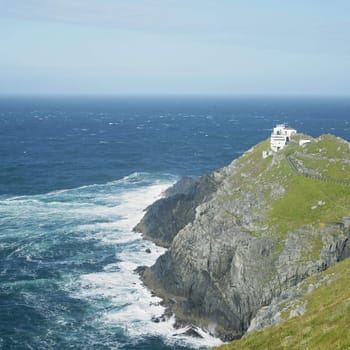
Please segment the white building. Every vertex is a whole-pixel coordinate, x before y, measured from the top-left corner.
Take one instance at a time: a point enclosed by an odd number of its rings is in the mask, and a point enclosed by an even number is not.
[[[303,139],[299,140],[299,146],[303,146],[304,144],[311,143],[311,140],[307,139]]]
[[[280,124],[275,127],[271,135],[270,144],[271,149],[276,152],[284,148],[285,146],[290,140],[293,135],[297,133],[296,129],[288,128],[283,124]]]

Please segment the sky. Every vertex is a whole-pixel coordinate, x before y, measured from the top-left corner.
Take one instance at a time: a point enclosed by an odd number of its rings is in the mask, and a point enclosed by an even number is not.
[[[115,94],[132,95],[208,95],[350,95],[350,0],[344,0],[170,0],[0,0],[0,94],[111,95]]]

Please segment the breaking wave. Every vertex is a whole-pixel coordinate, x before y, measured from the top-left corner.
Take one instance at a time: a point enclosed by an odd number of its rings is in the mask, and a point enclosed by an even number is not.
[[[155,175],[144,173],[135,173],[122,179],[104,184],[86,186],[37,195],[2,198],[0,202],[0,275],[1,315],[0,346],[16,348],[28,344],[28,349],[66,348],[72,344],[80,349],[100,348],[105,349],[141,349],[151,339],[154,347],[159,340],[159,348],[199,348],[217,345],[221,342],[198,329],[203,338],[193,338],[183,335],[186,329],[174,330],[174,318],[158,323],[153,322],[152,318],[161,316],[164,312],[159,299],[151,294],[142,284],[134,269],[141,265],[151,266],[164,249],[142,239],[141,235],[131,230],[142,217],[145,208],[161,196],[163,191],[175,181],[176,177],[169,175]],[[17,322],[14,331],[13,319]]]

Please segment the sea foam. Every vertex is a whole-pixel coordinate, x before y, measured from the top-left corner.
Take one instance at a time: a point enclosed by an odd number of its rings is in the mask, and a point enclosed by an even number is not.
[[[143,240],[140,233],[133,232],[133,227],[140,221],[146,207],[161,197],[165,189],[175,182],[176,177],[168,175],[155,175],[140,173],[135,173],[122,179],[104,184],[97,184],[36,195],[11,197],[0,201],[0,225],[3,237],[8,238],[0,244],[12,250],[5,258],[5,262],[10,268],[16,264],[23,267],[14,271],[18,279],[31,277],[32,281],[16,282],[33,285],[42,271],[48,276],[61,276],[51,281],[72,298],[91,305],[87,310],[87,318],[83,321],[82,328],[89,327],[96,331],[96,335],[89,335],[90,341],[97,341],[102,334],[107,334],[112,340],[115,329],[119,329],[128,341],[137,344],[150,337],[158,337],[171,347],[179,345],[198,348],[217,345],[221,342],[198,329],[203,338],[193,338],[182,334],[188,329],[174,329],[174,317],[156,323],[153,319],[161,317],[165,311],[160,299],[156,297],[144,286],[135,270],[139,266],[151,266],[165,250],[149,241]],[[41,284],[40,290],[32,290],[29,295],[30,303],[60,310],[59,306],[54,305],[41,295],[50,280],[39,280]],[[57,320],[57,327],[68,327],[70,321],[64,310],[52,315],[52,320]],[[15,288],[13,282],[4,283],[4,288]],[[16,245],[12,242],[16,234]],[[83,330],[76,329],[77,334]],[[27,266],[22,266],[24,260]]]
[[[119,218],[115,222],[104,224],[96,224],[98,228],[103,228],[103,232],[97,233],[96,237],[100,239],[102,244],[122,244],[123,248],[116,256],[119,262],[106,265],[103,272],[80,275],[80,288],[77,292],[80,298],[85,298],[92,300],[99,298],[107,298],[112,301],[112,306],[102,314],[101,321],[106,324],[121,327],[132,338],[139,341],[144,337],[156,336],[162,337],[167,344],[180,344],[197,348],[217,345],[221,343],[218,339],[212,337],[201,330],[197,331],[203,338],[194,338],[183,335],[187,328],[175,330],[173,326],[175,321],[174,317],[158,323],[151,320],[163,315],[165,311],[164,307],[160,305],[161,299],[152,295],[150,291],[144,287],[139,277],[134,271],[139,266],[151,266],[161,254],[165,252],[164,248],[159,247],[148,241],[143,240],[140,234],[131,230],[143,216],[143,209],[161,197],[164,190],[173,183],[168,181],[162,182],[157,182],[119,193],[118,200],[119,204],[113,207],[113,213]],[[106,235],[107,229],[111,229],[110,234]],[[134,176],[130,176],[129,180],[134,180]]]

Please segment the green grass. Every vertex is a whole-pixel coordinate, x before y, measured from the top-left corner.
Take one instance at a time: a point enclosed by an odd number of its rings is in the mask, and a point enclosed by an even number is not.
[[[240,169],[228,178],[228,179],[232,187],[232,193],[227,194],[221,197],[224,200],[239,200],[240,196],[239,192],[237,192],[234,190],[238,188],[242,191],[256,191],[261,189],[261,183],[267,180],[263,177],[263,173],[267,170],[271,164],[272,160],[272,155],[264,159],[262,157],[262,151],[270,149],[270,143],[269,139],[256,145],[251,152],[247,152],[237,160],[236,159],[235,166]]]
[[[236,165],[240,168],[239,172],[231,176],[230,180],[238,183],[242,186],[248,185],[248,184],[252,185],[252,181],[246,181],[244,176],[255,176],[261,174],[268,168],[272,160],[272,156],[264,159],[262,157],[262,151],[270,149],[270,143],[269,139],[256,145],[251,152],[246,153],[236,161]]]
[[[305,145],[305,150],[309,153],[329,158],[336,158],[349,159],[350,150],[349,148],[349,144],[333,135],[328,134],[326,135],[322,135],[315,141],[309,144]]]
[[[276,326],[268,327],[260,331],[254,332],[247,335],[241,339],[230,344],[227,344],[217,348],[219,350],[252,350],[283,349],[294,350],[298,349],[319,350],[343,350],[350,349],[350,334],[349,330],[350,320],[350,258],[339,263],[327,270],[321,273],[320,276],[329,276],[329,280],[309,294],[304,296],[301,301],[306,301],[307,309],[305,314],[288,320]],[[305,282],[312,283],[316,280],[312,277]]]
[[[342,160],[331,162],[327,159],[310,159],[299,155],[294,158],[300,159],[303,163],[305,168],[309,170],[312,169],[316,170],[320,175],[336,179],[345,180],[350,181],[350,164],[345,164]],[[349,152],[350,154],[350,149]]]
[[[311,143],[301,147],[296,144],[291,143],[283,150],[277,153],[274,157],[262,158],[262,150],[269,150],[270,144],[269,138],[255,146],[251,152],[247,152],[234,163],[238,169],[229,179],[233,189],[231,193],[227,193],[220,199],[236,201],[240,199],[240,193],[233,190],[238,188],[244,192],[258,192],[264,196],[267,205],[262,208],[256,208],[256,210],[263,210],[268,209],[268,213],[261,225],[269,227],[269,233],[282,239],[290,231],[295,230],[306,225],[313,225],[318,226],[328,222],[341,221],[343,216],[350,216],[350,186],[346,186],[310,178],[295,174],[284,157],[288,154],[303,160],[308,169],[317,170],[327,176],[342,180],[350,180],[350,166],[339,159],[350,159],[350,151],[348,143],[331,135],[323,135]],[[285,193],[281,193],[280,197],[274,200],[270,200],[270,185],[276,182],[276,187],[281,186],[285,189]],[[322,159],[309,159],[306,155],[319,154],[323,148]],[[330,156],[338,160],[334,162],[328,161]]]
[[[269,228],[265,233],[277,238],[273,252],[277,253],[283,249],[288,232],[295,231],[305,226],[313,227],[313,233],[305,236],[305,247],[301,250],[300,262],[317,260],[323,247],[321,227],[330,222],[342,221],[343,216],[350,216],[350,187],[303,176],[293,172],[285,157],[288,154],[303,161],[306,169],[318,171],[321,175],[341,180],[350,180],[350,165],[344,161],[350,159],[350,151],[348,143],[331,135],[324,135],[302,147],[292,143],[272,157],[262,160],[261,151],[269,149],[269,139],[256,146],[252,152],[247,153],[236,161],[237,172],[230,177],[233,189],[238,187],[243,191],[255,191],[265,195],[265,204],[263,209],[257,207],[255,210],[268,210],[261,225]],[[350,349],[350,261],[349,259],[320,274],[337,277],[327,285],[322,285],[310,294],[304,296],[299,302],[306,302],[307,311],[303,316],[292,318],[278,325],[248,335],[240,340],[219,348],[220,350],[253,349],[307,349],[311,350]],[[275,183],[275,189],[285,189],[274,200],[270,200],[268,187]],[[309,283],[314,283],[318,279],[314,276],[308,279],[302,290],[306,291]],[[238,191],[232,195],[232,200],[240,200]],[[285,309],[283,313],[287,319],[291,311]],[[242,172],[247,176],[242,176]]]
[[[279,168],[272,171],[280,173],[274,177],[282,179],[286,192],[281,198],[271,202],[267,220],[270,227],[274,227],[278,232],[282,233],[299,228],[305,225],[318,225],[322,223],[337,221],[341,221],[343,216],[349,215],[350,211],[350,186],[345,186],[307,178],[293,173],[285,160],[283,160]],[[325,204],[319,206],[319,202],[324,202]]]

